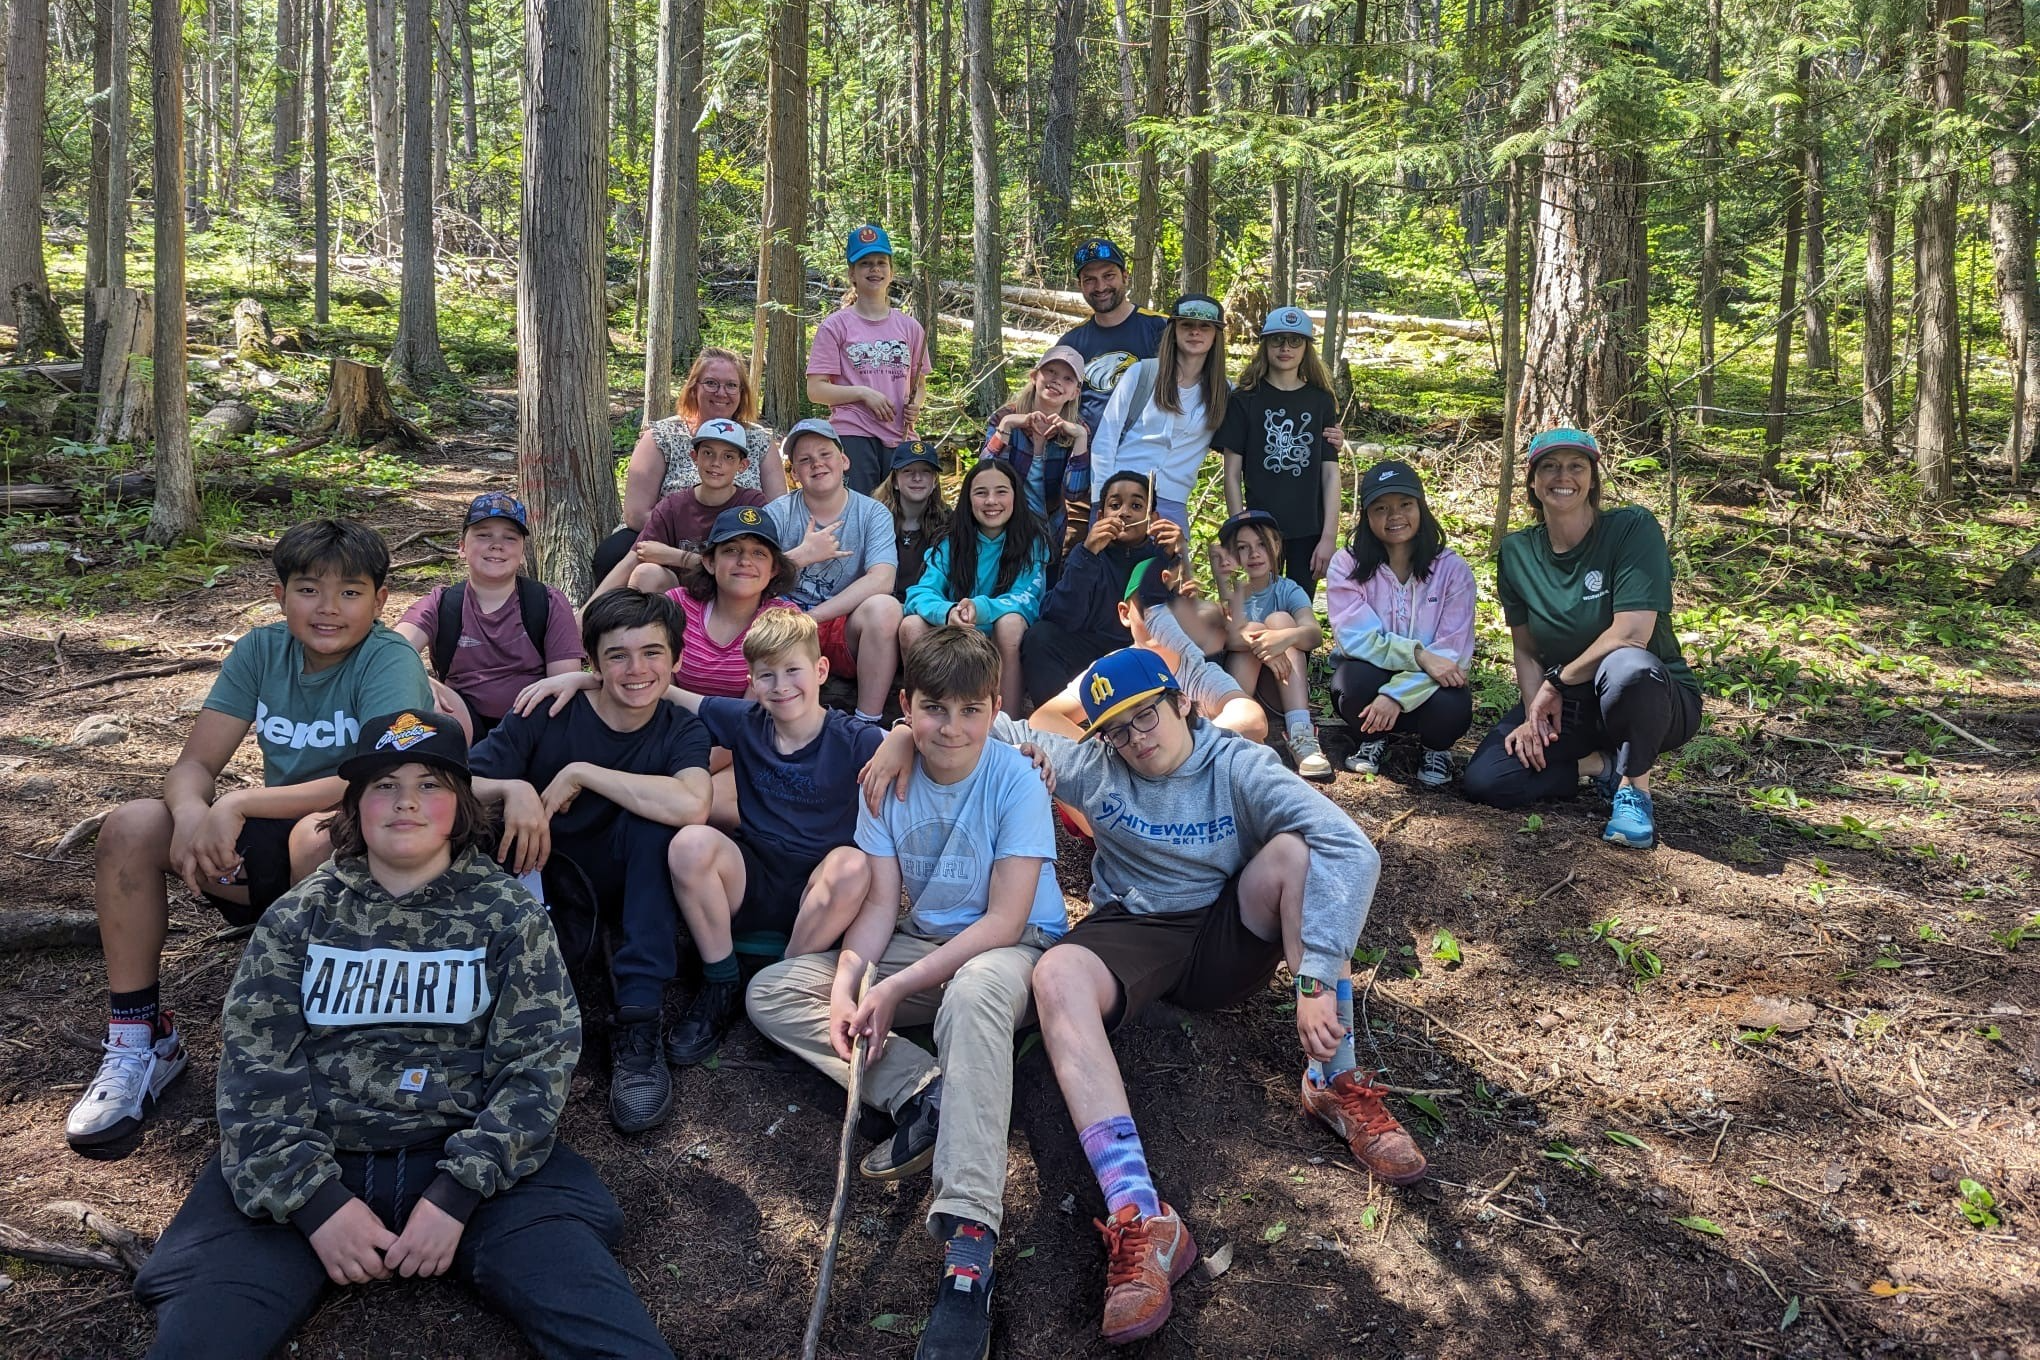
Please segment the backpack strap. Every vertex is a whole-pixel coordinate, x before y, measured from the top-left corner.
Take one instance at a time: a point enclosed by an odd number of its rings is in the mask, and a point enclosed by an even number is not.
[[[522,624],[535,652],[543,665],[546,661],[546,641],[549,625],[550,597],[544,585],[534,578],[521,575],[516,578],[517,594]]]
[[[1133,428],[1144,415],[1150,404],[1156,383],[1158,371],[1158,360],[1149,359],[1140,361],[1133,366],[1132,373],[1134,384],[1125,421],[1122,430]]]
[[[438,606],[435,623],[435,632],[430,644],[430,654],[433,670],[442,682],[447,681],[453,659],[456,654],[461,634],[467,583],[460,582],[443,588]]]

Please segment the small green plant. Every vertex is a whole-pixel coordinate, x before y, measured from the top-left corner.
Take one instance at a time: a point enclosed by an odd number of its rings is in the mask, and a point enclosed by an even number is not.
[[[1698,1215],[1671,1219],[1675,1224],[1703,1234],[1719,1237],[1725,1236],[1724,1230],[1710,1219]]]
[[[1737,1042],[1752,1046],[1766,1044],[1776,1037],[1780,1026],[1772,1025],[1762,1029],[1744,1030],[1737,1035]]]
[[[1540,1154],[1543,1158],[1557,1162],[1579,1173],[1598,1178],[1601,1174],[1598,1168],[1587,1156],[1571,1145],[1562,1141],[1553,1141]]]
[[[1541,832],[1544,827],[1544,820],[1541,814],[1532,814],[1526,816],[1518,834],[1535,834]]]
[[[1991,1192],[1975,1180],[1964,1178],[1958,1182],[1958,1208],[1964,1218],[1980,1230],[1993,1230],[2000,1226],[2000,1220],[1995,1211],[1995,1201]]]
[[[1974,1029],[1974,1034],[1988,1042],[2002,1042],[2003,1037],[2000,1027],[1994,1024],[1987,1024]]]
[[[1624,939],[1618,932],[1623,924],[1619,917],[1612,916],[1589,926],[1589,934],[1593,940],[1606,944],[1615,955],[1620,965],[1630,973],[1636,987],[1640,989],[1645,982],[1663,976],[1664,966],[1659,956],[1638,941],[1656,932],[1656,927],[1647,925],[1635,927],[1629,931],[1630,938]]]
[[[1556,962],[1562,967],[1571,969],[1581,967],[1581,962],[1577,956],[1571,953],[1563,952],[1556,955]]]
[[[1610,1129],[1604,1131],[1604,1136],[1610,1141],[1620,1146],[1637,1150],[1648,1150],[1648,1146],[1642,1139],[1623,1131]]]
[[[1462,963],[1462,953],[1460,944],[1449,930],[1440,927],[1434,933],[1431,945],[1431,958],[1445,962],[1448,966]]]
[[[2040,934],[2040,912],[2036,912],[2023,923],[2005,931],[1990,930],[1990,937],[2007,952],[2016,952],[2021,944],[2029,934]]]

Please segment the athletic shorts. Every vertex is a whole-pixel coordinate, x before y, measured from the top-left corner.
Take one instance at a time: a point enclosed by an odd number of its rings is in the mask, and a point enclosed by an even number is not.
[[[779,849],[755,847],[740,831],[732,837],[741,856],[746,878],[744,898],[732,920],[732,931],[741,934],[777,933],[790,934],[798,915],[800,904],[811,876],[822,860],[794,854]]]
[[[820,651],[829,663],[831,676],[844,679],[855,679],[857,674],[855,660],[847,640],[847,625],[850,617],[846,614],[837,616],[818,624]]]
[[[1164,1000],[1190,1010],[1209,1011],[1237,1005],[1264,987],[1283,958],[1282,939],[1263,940],[1243,925],[1238,900],[1238,874],[1228,879],[1216,900],[1209,907],[1180,913],[1132,913],[1116,902],[1102,906],[1071,928],[1060,943],[1081,945],[1100,958],[1121,988],[1121,1003],[1107,1025],[1112,1030],[1155,1001]]]
[[[242,866],[231,883],[247,885],[250,902],[243,904],[207,893],[206,897],[232,926],[251,925],[258,921],[266,909],[292,886],[289,839],[298,818],[250,818],[245,821],[235,847],[242,858]]]

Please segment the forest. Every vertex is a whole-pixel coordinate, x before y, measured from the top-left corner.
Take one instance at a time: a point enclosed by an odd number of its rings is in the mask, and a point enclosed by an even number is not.
[[[1132,300],[1159,311],[1187,292],[1223,300],[1225,370],[1237,376],[1274,308],[1305,308],[1340,411],[1345,524],[1370,462],[1407,460],[1479,582],[1473,707],[1484,731],[1517,697],[1493,565],[1503,534],[1529,521],[1522,458],[1538,431],[1574,425],[1601,438],[1612,496],[1651,508],[1671,548],[1675,630],[1705,698],[1699,733],[1660,768],[1659,850],[1625,856],[1573,805],[1505,815],[1417,789],[1400,768],[1324,786],[1381,849],[1384,876],[1355,959],[1363,1041],[1432,1162],[1431,1180],[1397,1191],[1343,1165],[1295,1116],[1294,995],[1142,1019],[1115,1038],[1160,1170],[1192,1197],[1205,1256],[1146,1355],[2040,1356],[2035,1247],[2040,817],[2040,272],[2040,7],[2013,0],[614,0],[0,0],[0,431],[0,1017],[0,1349],[21,1356],[140,1354],[152,1332],[129,1277],[218,1142],[209,1079],[183,1081],[137,1151],[112,1165],[70,1157],[55,1133],[97,1053],[102,1004],[90,841],[107,807],[155,792],[234,637],[276,617],[267,552],[302,519],[358,514],[390,541],[393,607],[458,577],[458,513],[478,491],[513,490],[530,510],[535,574],[580,599],[595,546],[621,522],[624,463],[707,345],[742,354],[772,431],[821,413],[803,383],[811,336],[846,295],[845,235],[873,222],[895,245],[894,301],[925,328],[935,366],[919,421],[952,486],[1040,355],[1088,316],[1070,253],[1097,236],[1125,249]],[[563,1125],[631,1214],[619,1256],[669,1342],[690,1357],[797,1354],[834,1172],[841,1093],[752,1034],[681,1078],[675,1121],[635,1142],[607,1129],[593,1039]],[[1042,1054],[1018,1059],[996,1355],[1096,1354],[1098,1257],[1088,1169]],[[937,1255],[913,1183],[855,1188],[823,1354],[911,1355]],[[299,1337],[304,1356],[520,1354],[509,1326],[445,1283],[336,1293]],[[175,896],[167,955],[196,1069],[217,1060],[219,1004],[242,946],[203,903]],[[1226,513],[1215,457],[1189,502],[1199,552]],[[1089,849],[1062,838],[1061,886],[1082,902]],[[68,1265],[17,1248],[82,1243]]]

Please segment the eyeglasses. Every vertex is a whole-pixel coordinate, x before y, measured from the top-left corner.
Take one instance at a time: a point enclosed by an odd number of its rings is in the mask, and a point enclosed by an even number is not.
[[[720,382],[703,380],[699,385],[702,390],[719,393],[736,393],[742,390],[741,383],[729,381]]]
[[[1113,749],[1123,749],[1136,733],[1145,734],[1153,732],[1159,723],[1160,710],[1158,701],[1137,710],[1123,723],[1115,724],[1100,731],[1100,738]]]

